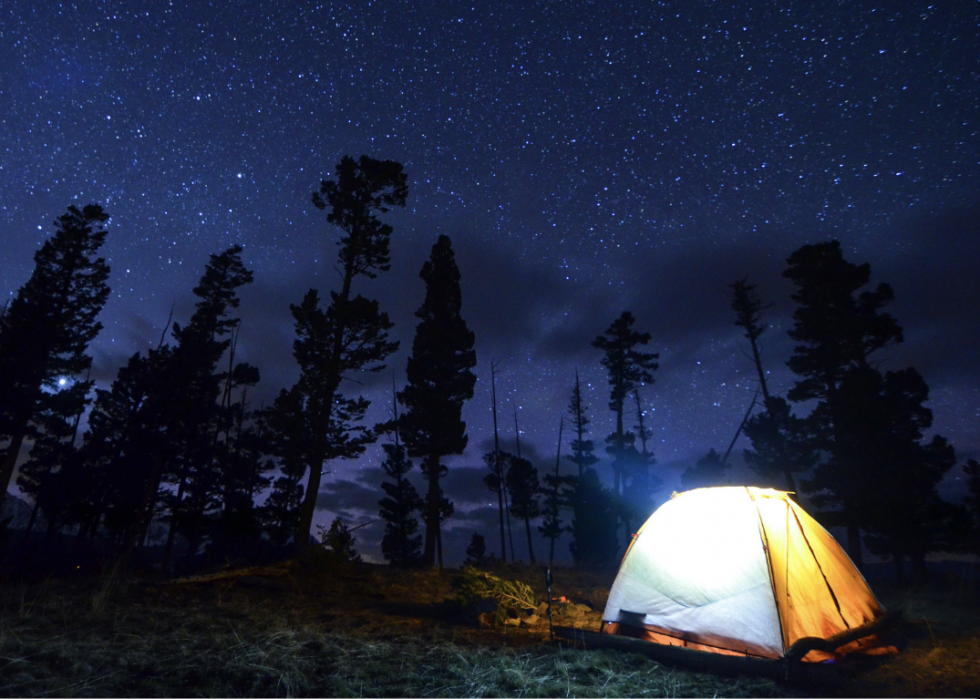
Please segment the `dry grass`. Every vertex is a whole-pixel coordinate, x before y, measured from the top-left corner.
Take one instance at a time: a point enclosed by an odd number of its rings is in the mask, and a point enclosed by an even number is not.
[[[450,602],[452,574],[427,571],[394,573],[377,566],[337,566],[325,561],[309,561],[190,582],[156,584],[116,580],[48,580],[35,586],[12,584],[0,589],[0,696],[40,696],[724,696],[886,695],[951,696],[966,694],[980,664],[980,646],[975,619],[964,613],[966,592],[959,605],[941,590],[905,597],[907,624],[902,625],[904,654],[859,671],[839,686],[812,688],[782,685],[764,679],[730,678],[678,670],[636,655],[564,648],[548,641],[547,624],[532,628],[479,629]],[[602,577],[556,572],[556,593],[600,609],[609,581]],[[540,570],[514,568],[497,573],[525,580],[544,598]],[[598,624],[598,611],[577,619],[580,624]],[[976,615],[976,592],[971,590],[972,613]]]

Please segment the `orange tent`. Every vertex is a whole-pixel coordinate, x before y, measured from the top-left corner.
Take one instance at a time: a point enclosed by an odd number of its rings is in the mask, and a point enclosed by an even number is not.
[[[724,654],[769,658],[797,657],[810,661],[826,659],[834,651],[842,652],[873,644],[866,639],[885,615],[869,586],[833,537],[782,491],[749,487],[701,488],[675,495],[651,516],[636,535],[621,564],[603,616],[603,632],[644,638],[650,641]]]

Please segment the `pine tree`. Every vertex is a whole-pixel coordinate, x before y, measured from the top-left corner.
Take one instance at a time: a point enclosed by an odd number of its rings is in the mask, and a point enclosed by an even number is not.
[[[722,485],[727,483],[725,472],[731,466],[722,462],[721,457],[713,447],[708,453],[699,459],[694,467],[687,468],[681,475],[681,483],[684,490]]]
[[[304,409],[304,396],[297,385],[290,390],[282,389],[271,406],[261,411],[258,416],[264,452],[274,457],[279,475],[273,479],[272,490],[261,511],[261,516],[264,530],[275,546],[284,546],[295,540],[299,523],[299,512],[303,498],[304,489],[302,482],[310,462],[312,426],[308,423],[309,415]]]
[[[28,461],[20,467],[17,482],[22,492],[35,500],[26,529],[28,534],[32,531],[38,515],[42,514],[48,525],[48,531],[56,531],[68,525],[75,524],[81,508],[80,498],[84,497],[84,485],[76,478],[78,454],[75,442],[79,422],[87,403],[87,394],[92,385],[91,381],[72,382],[65,379],[65,385],[53,393],[46,392],[39,404],[40,410],[35,419],[34,442]]]
[[[616,431],[607,438],[607,452],[613,457],[614,485],[614,496],[621,497],[623,493],[623,478],[628,449],[635,439],[635,435],[625,430],[623,418],[625,400],[638,385],[653,384],[653,373],[659,366],[656,361],[659,357],[659,353],[644,353],[637,347],[647,345],[652,337],[649,333],[639,333],[632,329],[635,320],[630,312],[624,311],[607,329],[604,334],[596,337],[592,345],[605,353],[600,363],[607,369],[610,386],[609,408],[616,414]]]
[[[421,535],[416,535],[418,528],[418,520],[416,514],[422,509],[423,503],[415,488],[407,479],[407,475],[414,467],[399,437],[397,405],[397,398],[395,402],[393,427],[394,439],[392,443],[383,445],[385,456],[382,466],[383,471],[390,480],[382,483],[381,487],[386,497],[379,501],[381,518],[387,522],[381,545],[383,555],[390,564],[397,567],[415,567],[421,564]]]
[[[89,428],[84,436],[79,459],[82,476],[87,484],[88,508],[82,518],[80,535],[91,535],[103,528],[110,538],[121,544],[120,557],[127,562],[152,521],[162,472],[173,456],[173,445],[166,430],[165,408],[170,378],[166,370],[172,355],[170,347],[160,347],[143,356],[135,353],[119,371],[109,390],[99,389],[88,422]]]
[[[321,543],[340,559],[349,562],[358,563],[362,561],[360,554],[355,550],[356,539],[349,528],[338,515],[332,522],[328,531],[323,532],[321,527]]]
[[[567,529],[561,516],[561,510],[569,505],[570,490],[575,480],[573,476],[563,476],[560,471],[562,435],[564,420],[563,415],[560,421],[554,473],[545,473],[543,490],[544,500],[542,511],[542,522],[538,527],[539,532],[549,541],[549,555],[548,564],[553,566],[556,542]]]
[[[838,414],[850,439],[853,457],[860,459],[861,469],[850,476],[852,485],[863,490],[859,503],[858,520],[860,527],[866,532],[865,541],[873,553],[891,556],[901,568],[900,559],[908,557],[914,575],[920,582],[926,578],[925,556],[945,538],[945,531],[955,514],[953,507],[941,500],[937,490],[938,484],[955,462],[954,450],[945,438],[935,434],[928,442],[923,434],[932,427],[932,411],[925,407],[929,391],[924,379],[912,368],[882,374],[872,366],[849,370],[839,388],[842,408]],[[824,473],[815,477],[813,485],[829,490],[832,485],[821,482]]]
[[[449,238],[442,234],[433,247],[429,259],[424,265],[420,274],[426,285],[425,301],[415,315],[420,318],[407,368],[408,385],[399,393],[398,398],[408,411],[401,419],[402,434],[410,455],[422,459],[421,469],[428,482],[426,499],[424,564],[442,566],[441,522],[452,513],[451,504],[443,495],[439,482],[448,470],[441,462],[445,456],[462,453],[467,443],[466,424],[461,418],[462,403],[472,397],[476,378],[471,370],[475,365],[474,336],[461,316],[460,275]]]
[[[506,476],[506,472],[512,456],[500,450],[495,383],[497,368],[497,363],[492,359],[490,364],[491,378],[491,403],[494,437],[494,450],[483,455],[483,460],[491,472],[484,478],[484,482],[491,491],[497,494],[498,502],[498,509],[501,546],[501,555],[500,559],[503,563],[507,563],[507,540],[505,532],[505,521],[509,525],[508,509],[505,503],[506,492],[504,487]],[[513,555],[513,545],[510,551]]]
[[[731,307],[735,311],[736,319],[734,324],[744,330],[745,336],[749,341],[764,401],[768,401],[770,397],[765,373],[762,367],[759,339],[766,329],[761,323],[761,311],[764,307],[754,285],[750,284],[746,278],[735,282],[731,286]]]
[[[632,513],[625,502],[625,482],[631,463],[636,463],[638,453],[634,448],[635,434],[624,429],[624,406],[626,398],[640,385],[653,384],[653,373],[659,366],[656,361],[659,357],[659,353],[644,353],[637,348],[649,343],[651,334],[635,332],[632,328],[635,321],[631,313],[624,311],[607,329],[604,334],[595,338],[592,345],[605,353],[601,363],[607,369],[610,386],[609,408],[616,414],[616,431],[606,438],[606,451],[612,458],[612,466],[614,477],[614,496],[620,501],[619,514],[623,521],[626,537],[630,537]]]
[[[736,317],[734,324],[743,329],[745,338],[750,342],[751,355],[756,369],[763,400],[764,411],[746,421],[743,428],[753,445],[753,450],[745,450],[745,460],[753,470],[768,481],[773,481],[778,477],[782,478],[788,491],[794,494],[797,490],[794,473],[804,472],[812,468],[816,459],[816,451],[806,444],[804,424],[802,420],[792,415],[787,400],[770,394],[761,359],[761,349],[759,340],[767,328],[761,321],[761,311],[765,308],[754,286],[742,278],[731,285],[731,305]]]
[[[393,327],[386,313],[381,312],[376,301],[353,295],[352,284],[360,276],[373,279],[390,267],[389,243],[392,227],[378,220],[377,213],[387,213],[393,206],[404,206],[408,191],[406,176],[400,163],[376,160],[364,155],[357,161],[346,155],[336,167],[336,180],[325,180],[312,198],[316,208],[328,210],[327,222],[340,228],[338,260],[342,279],[340,290],[331,292],[328,308],[320,309],[318,292],[310,289],[299,306],[290,306],[296,323],[297,339],[294,344],[294,355],[302,371],[297,386],[308,420],[307,481],[299,514],[295,544],[297,554],[307,550],[324,464],[333,458],[350,458],[361,452],[370,438],[369,433],[356,430],[357,417],[368,406],[364,398],[348,399],[340,395],[340,381],[352,373],[384,369],[384,359],[397,348],[397,342],[388,342],[388,331]]]
[[[506,486],[510,496],[511,510],[515,516],[524,519],[530,562],[533,566],[536,562],[533,547],[530,521],[540,516],[540,508],[538,497],[540,486],[537,470],[529,460],[518,456],[511,462],[506,474]]]
[[[215,465],[219,473],[218,508],[209,525],[210,549],[213,557],[242,560],[251,558],[262,537],[263,512],[255,505],[255,499],[270,483],[272,479],[262,474],[272,469],[272,463],[263,459],[263,446],[259,426],[247,404],[248,389],[259,383],[259,372],[254,366],[235,362],[236,337],[229,351],[228,369],[219,407]],[[232,400],[235,393],[240,393],[238,400]]]
[[[498,510],[501,546],[501,558],[502,562],[507,562],[507,543],[505,531],[505,520],[508,511],[505,503],[507,472],[515,456],[498,448],[483,454],[483,460],[490,472],[484,477],[484,482],[488,489],[497,495],[498,501]]]
[[[872,291],[861,291],[870,281],[870,264],[855,265],[845,260],[838,241],[802,246],[789,257],[787,270],[782,274],[797,287],[791,297],[797,304],[790,336],[797,344],[788,363],[789,368],[800,377],[787,396],[791,402],[818,402],[807,420],[812,450],[824,450],[829,457],[816,467],[814,478],[803,486],[806,491],[819,492],[816,502],[839,509],[839,524],[846,527],[848,553],[859,568],[862,562],[860,532],[862,500],[866,496],[861,436],[848,423],[848,406],[842,397],[842,386],[849,372],[857,370],[859,378],[868,367],[871,355],[903,339],[902,331],[895,319],[882,309],[895,297],[890,287],[882,282]]]
[[[106,237],[105,224],[109,217],[99,205],[91,204],[80,210],[73,205],[54,222],[55,233],[34,256],[35,270],[0,317],[0,443],[7,442],[0,450],[0,499],[5,497],[24,439],[35,436],[36,422],[50,393],[57,391],[59,380],[79,376],[91,367],[92,358],[85,354],[88,344],[103,327],[95,320],[110,294],[107,284],[109,268],[105,260],[96,256]],[[84,406],[87,387],[79,399]]]
[[[485,538],[480,533],[473,533],[466,550],[466,558],[464,562],[464,566],[470,566],[478,568],[485,568],[493,562],[493,557],[487,555],[486,544]]]
[[[764,410],[749,418],[742,428],[752,444],[752,449],[744,449],[745,463],[769,485],[776,486],[778,481],[782,480],[785,488],[795,493],[796,483],[793,473],[807,473],[818,461],[818,452],[809,436],[806,420],[793,415],[788,401],[783,397],[772,396],[766,401]]]
[[[576,478],[571,501],[573,517],[570,529],[572,536],[570,548],[576,567],[602,570],[610,568],[617,559],[619,548],[617,532],[617,499],[609,490],[602,486],[594,469],[586,468],[581,478]]]
[[[584,439],[584,435],[588,431],[587,427],[590,421],[587,415],[587,407],[583,404],[579,376],[576,369],[575,382],[568,409],[571,423],[576,438],[571,443],[572,454],[566,457],[578,467],[578,478],[584,477],[584,470],[597,463],[598,459],[594,454],[594,441]]]
[[[193,292],[197,299],[195,310],[186,326],[174,322],[173,333],[176,344],[167,364],[168,385],[164,389],[167,394],[159,399],[164,405],[165,430],[174,450],[174,459],[161,476],[176,489],[162,491],[170,525],[164,553],[164,567],[169,563],[178,532],[189,542],[189,555],[193,557],[207,533],[208,514],[220,507],[221,472],[216,462],[220,424],[222,382],[229,377],[219,371],[222,358],[231,346],[233,335],[241,320],[230,313],[240,305],[237,289],[253,280],[253,276],[241,260],[242,247],[236,244],[219,254],[212,254],[201,278]],[[258,380],[257,370],[248,368],[249,380]]]
[[[643,410],[638,390],[634,390],[633,395],[637,412],[636,436],[640,439],[641,446],[639,450],[633,448],[627,463],[627,469],[625,473],[626,489],[623,505],[629,509],[631,519],[635,517],[642,523],[653,511],[653,496],[663,487],[663,481],[652,471],[657,461],[647,447],[652,434],[645,422],[645,411]]]
[[[573,537],[569,547],[578,566],[605,565],[607,556],[614,555],[618,546],[616,531],[619,509],[616,496],[602,486],[592,465],[599,460],[593,453],[594,442],[584,438],[590,421],[587,417],[587,407],[583,402],[579,377],[576,370],[575,381],[568,409],[575,437],[571,444],[572,454],[565,457],[578,467],[578,475],[568,476],[566,482],[569,505],[572,511],[572,522],[568,529]]]

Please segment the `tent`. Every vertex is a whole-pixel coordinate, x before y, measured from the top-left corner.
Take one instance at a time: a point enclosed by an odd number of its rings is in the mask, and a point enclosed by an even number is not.
[[[710,487],[677,494],[655,511],[635,536],[622,561],[603,615],[602,633],[637,637],[658,643],[723,654],[767,658],[802,658],[808,661],[826,660],[834,650],[849,651],[872,643],[868,638],[885,614],[864,579],[832,536],[782,491],[750,487]]]

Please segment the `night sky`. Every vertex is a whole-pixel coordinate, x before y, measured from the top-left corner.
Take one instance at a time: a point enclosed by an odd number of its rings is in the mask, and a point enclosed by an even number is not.
[[[498,548],[481,458],[491,438],[489,377],[491,357],[500,362],[497,391],[503,434],[512,449],[514,408],[518,410],[524,452],[553,467],[559,420],[579,368],[599,453],[614,424],[599,353],[589,342],[628,308],[661,356],[655,384],[643,390],[666,499],[683,469],[709,450],[727,448],[756,388],[746,343],[732,323],[726,286],[747,275],[769,303],[763,357],[776,393],[789,389],[791,287],[781,276],[788,255],[802,244],[838,238],[850,262],[872,264],[873,282],[888,281],[898,297],[890,309],[905,329],[906,343],[879,356],[886,370],[915,365],[930,384],[936,431],[953,441],[960,461],[980,455],[980,222],[980,2],[759,2],[451,2],[253,3],[240,1],[56,2],[10,0],[0,10],[0,294],[10,299],[31,274],[34,252],[52,232],[52,220],[70,204],[101,203],[112,217],[104,253],[113,267],[103,332],[92,345],[95,379],[105,388],[129,355],[157,343],[173,303],[177,322],[187,321],[207,256],[240,242],[256,282],[242,291],[240,357],[262,371],[255,408],[296,380],[290,310],[309,287],[335,289],[336,232],[309,199],[344,154],[398,160],[409,176],[409,206],[392,214],[392,270],[375,281],[360,280],[355,291],[379,299],[403,345],[389,363],[401,385],[424,287],[417,275],[439,233],[451,236],[462,275],[464,316],[476,335],[479,382],[465,411],[471,445],[443,481],[458,513],[449,523],[447,563],[457,563],[472,531],[485,529],[493,552]],[[320,523],[341,512],[353,526],[377,517],[379,449],[358,461],[333,464],[321,495]],[[363,387],[378,421],[390,411],[390,370]],[[377,560],[380,522],[356,532],[362,552]],[[941,492],[955,499],[957,466]]]

